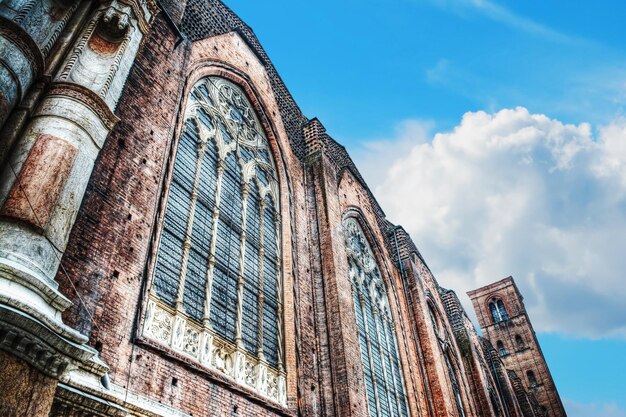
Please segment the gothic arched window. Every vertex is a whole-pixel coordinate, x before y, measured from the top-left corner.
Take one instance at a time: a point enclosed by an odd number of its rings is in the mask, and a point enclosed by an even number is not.
[[[518,350],[523,349],[524,345],[524,342],[522,338],[519,334],[516,334],[515,336],[515,340]]]
[[[505,306],[502,300],[497,300],[496,304],[501,318],[501,320],[505,321],[509,319]]]
[[[502,300],[498,299],[493,301],[489,303],[489,307],[492,318],[494,323],[498,323],[502,321],[506,321],[510,319],[509,318],[506,309]]]
[[[537,382],[534,372],[532,370],[528,370],[530,371],[527,371],[527,376],[529,384],[532,387],[534,387],[538,385]]]
[[[268,140],[244,91],[232,82],[220,77],[207,77],[197,82],[192,89],[185,112],[184,129],[178,144],[156,259],[153,285],[144,328],[148,336],[254,389],[262,395],[282,403],[286,401],[282,340],[282,284],[281,280],[278,183],[275,166],[270,156]]]
[[[497,349],[500,356],[504,356],[508,355],[508,353],[502,341],[497,341]]]
[[[344,223],[344,231],[350,276],[353,292],[355,312],[357,323],[369,414],[372,417],[393,416],[404,417],[408,416],[408,408],[393,322],[389,306],[389,302],[384,283],[369,245],[357,220],[349,217]]]

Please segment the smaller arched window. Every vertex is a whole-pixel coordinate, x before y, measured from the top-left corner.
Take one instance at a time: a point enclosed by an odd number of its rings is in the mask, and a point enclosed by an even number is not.
[[[442,336],[442,331],[441,324],[438,318],[438,316],[432,303],[430,301],[427,303],[428,307],[429,315],[432,321],[433,327],[438,336]]]
[[[497,341],[497,348],[498,352],[501,357],[508,355],[508,353],[502,341]]]
[[[534,372],[531,370],[530,369],[527,373],[528,382],[531,387],[534,387],[538,385],[537,382]]]
[[[521,349],[523,349],[524,345],[524,342],[522,338],[518,333],[515,337],[515,340],[518,350]]]
[[[489,307],[492,318],[494,323],[498,323],[500,322],[509,320],[508,314],[504,304],[502,300],[498,299],[493,301],[489,303]]]
[[[349,270],[348,275],[351,282],[359,344],[360,347],[369,417],[408,417],[410,413],[408,408],[398,343],[395,334],[395,328],[385,285],[373,253],[361,227],[355,218],[349,218],[344,221],[344,233]]]

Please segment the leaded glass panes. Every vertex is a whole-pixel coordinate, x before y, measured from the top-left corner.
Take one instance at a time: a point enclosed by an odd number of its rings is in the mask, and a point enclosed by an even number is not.
[[[407,402],[393,327],[392,318],[389,309],[389,303],[384,284],[368,243],[358,222],[350,217],[344,223],[344,232],[349,264],[349,273],[353,289],[355,313],[363,368],[369,415],[373,417],[408,417]]]
[[[241,352],[245,366],[266,366],[269,372],[265,381],[256,382],[243,378],[249,384],[266,395],[279,399],[285,394],[275,394],[268,384],[284,379],[281,352],[282,301],[280,280],[278,183],[268,144],[260,124],[243,90],[229,81],[218,77],[208,77],[199,81],[192,90],[186,107],[184,128],[178,144],[155,264],[153,295],[164,305],[169,306],[177,320],[187,323],[182,337],[192,336],[196,330],[205,332],[211,345],[201,348],[214,356],[201,359],[240,380],[232,358],[230,362],[224,357]],[[170,340],[174,348],[201,357],[199,345],[193,348],[188,345],[190,339],[174,342],[178,334],[176,329]]]

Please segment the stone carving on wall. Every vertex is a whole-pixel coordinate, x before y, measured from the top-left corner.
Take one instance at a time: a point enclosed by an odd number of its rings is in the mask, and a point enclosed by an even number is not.
[[[381,314],[389,316],[389,312],[388,299],[383,281],[378,270],[376,261],[367,241],[366,240],[360,227],[355,219],[347,219],[344,223],[344,234],[348,258],[352,260],[354,267],[349,268],[349,275],[355,285],[360,287],[366,285],[366,288]],[[365,277],[366,273],[371,278],[370,282],[366,283]]]
[[[283,374],[243,351],[234,345],[214,335],[205,332],[191,320],[177,314],[158,300],[151,298],[148,303],[143,329],[143,335],[148,339],[164,345],[210,369],[216,371],[256,392],[261,396],[281,404],[286,404],[286,382]]]

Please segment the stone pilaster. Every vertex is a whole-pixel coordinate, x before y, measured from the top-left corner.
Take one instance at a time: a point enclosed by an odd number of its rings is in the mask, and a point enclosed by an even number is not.
[[[40,0],[14,0],[0,2],[0,128],[16,104],[20,102],[36,79],[43,74],[45,67],[45,61],[63,30],[79,5],[80,1]]]
[[[66,326],[61,320],[61,313],[71,305],[71,301],[58,291],[58,285],[54,280],[95,161],[105,140],[117,121],[113,112],[141,42],[149,29],[149,23],[156,10],[154,1],[114,1],[101,2],[94,8],[69,49],[45,96],[41,100],[26,127],[15,143],[0,173],[0,328],[0,347],[21,358],[46,374],[62,380],[74,371],[99,378],[108,368],[98,359],[97,352],[86,345],[87,337]]]

